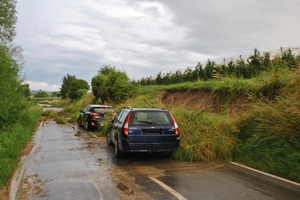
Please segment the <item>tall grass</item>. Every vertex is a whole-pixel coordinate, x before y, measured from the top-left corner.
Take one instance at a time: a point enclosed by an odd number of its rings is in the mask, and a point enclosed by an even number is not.
[[[243,163],[249,166],[263,171],[295,181],[300,182],[300,148],[296,146],[292,143],[284,139],[265,140],[253,139],[248,140],[235,144],[233,155],[235,161]]]
[[[180,148],[174,155],[174,159],[185,161],[206,161],[227,160],[231,160],[232,156],[232,152],[235,140],[235,135],[238,131],[233,120],[224,115],[223,116],[216,114],[204,112],[189,111],[182,109],[171,108],[170,110],[174,116],[180,128],[180,134],[181,139]]]
[[[238,138],[241,141],[237,143],[234,149],[234,159],[238,161],[259,169],[300,182],[300,103],[299,98],[300,100],[300,75],[299,71],[296,71],[291,74],[287,74],[283,77],[289,80],[285,81],[286,86],[277,91],[277,96],[270,100],[266,99],[259,101],[252,105],[252,109],[248,112],[241,115],[241,118],[238,123],[238,127],[240,131]],[[275,75],[277,76],[276,80],[281,79],[282,75]],[[270,92],[274,91],[274,88],[268,87]],[[272,85],[271,80],[269,85]]]

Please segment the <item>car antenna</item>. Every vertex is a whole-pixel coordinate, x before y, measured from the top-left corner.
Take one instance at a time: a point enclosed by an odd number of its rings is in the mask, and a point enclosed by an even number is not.
[[[149,107],[152,107],[146,100],[145,98],[144,100]]]

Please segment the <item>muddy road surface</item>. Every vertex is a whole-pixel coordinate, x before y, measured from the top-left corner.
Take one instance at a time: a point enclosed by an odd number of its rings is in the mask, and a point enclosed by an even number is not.
[[[40,126],[34,138],[34,144],[28,156],[22,160],[23,165],[19,169],[12,182],[10,199],[17,200],[94,200],[141,199],[146,200],[151,199],[162,200],[189,199],[212,200],[224,199],[228,200],[253,199],[267,200],[276,199],[298,199],[297,195],[258,180],[238,174],[228,168],[226,164],[214,164],[177,162],[157,155],[147,154],[133,154],[121,159],[115,159],[113,146],[107,146],[105,138],[97,138],[93,134],[75,126],[59,125],[52,121],[45,121]]]

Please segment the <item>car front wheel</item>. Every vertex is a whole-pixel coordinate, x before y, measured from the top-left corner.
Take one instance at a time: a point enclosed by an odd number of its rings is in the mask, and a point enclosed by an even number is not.
[[[109,133],[107,131],[106,136],[106,140],[108,145],[112,145],[112,142],[111,142]]]

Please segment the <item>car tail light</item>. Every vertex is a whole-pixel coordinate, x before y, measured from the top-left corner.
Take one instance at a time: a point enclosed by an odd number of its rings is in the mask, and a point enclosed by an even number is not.
[[[179,133],[179,128],[176,122],[174,117],[173,117],[171,113],[170,114],[170,115],[174,124],[175,128],[175,134],[178,135]]]
[[[129,129],[129,122],[131,114],[132,113],[129,113],[126,118],[123,130],[124,130],[125,135],[128,135]]]
[[[97,113],[92,112],[91,114],[90,112],[90,116],[94,117],[95,116],[99,116],[99,114]]]

